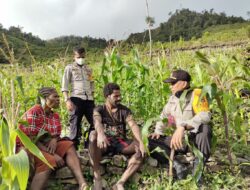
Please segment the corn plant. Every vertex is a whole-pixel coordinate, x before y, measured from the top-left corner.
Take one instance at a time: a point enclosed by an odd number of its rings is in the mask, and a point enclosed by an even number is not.
[[[220,110],[222,115],[225,131],[226,143],[228,158],[232,169],[232,162],[229,131],[229,126],[236,128],[238,128],[241,123],[234,113],[234,111],[238,112],[237,106],[241,101],[236,98],[234,92],[240,90],[238,86],[240,86],[239,84],[244,84],[249,78],[249,69],[245,68],[243,64],[239,64],[238,60],[234,56],[230,59],[224,57],[224,58],[217,60],[210,60],[203,54],[199,52],[196,52],[197,57],[198,57],[202,64],[206,69],[206,72],[210,75],[210,79],[213,83],[211,85],[207,85],[203,87],[203,94],[209,93],[210,99],[214,98],[215,99]],[[246,135],[246,133],[242,133],[238,135]],[[234,123],[237,118],[238,122]],[[232,125],[236,123],[236,126]]]
[[[25,148],[34,155],[35,155],[44,162],[51,167],[40,151],[33,143],[23,132],[16,128],[16,118],[12,118],[14,114],[8,114],[4,108],[3,112],[0,116],[0,137],[1,159],[1,165],[0,169],[1,175],[1,180],[0,189],[6,190],[9,189],[19,189],[24,190],[26,189],[29,175],[29,161],[28,156],[26,151],[20,150],[16,155],[16,136],[20,139]]]
[[[16,137],[18,137],[24,145],[26,149],[34,155],[35,155],[44,162],[52,168],[43,155],[40,151],[27,136],[18,129],[14,129],[9,126],[7,121],[3,118],[1,118],[0,123],[0,140],[1,154],[2,152],[1,159],[1,164],[2,164],[0,168],[1,176],[0,180],[1,184],[0,185],[0,189],[7,190],[17,189],[25,190],[27,186],[30,168],[30,162],[28,158],[27,152],[21,149],[17,154],[15,147]]]
[[[124,103],[128,106],[134,111],[135,111],[135,115],[143,119],[147,119],[154,116],[164,104],[169,90],[163,83],[164,76],[163,71],[166,65],[166,61],[162,59],[158,59],[157,63],[156,68],[149,69],[149,67],[141,61],[141,57],[136,49],[132,49],[129,55],[128,54],[129,58],[122,59],[116,49],[112,49],[114,50],[104,58],[100,71],[96,80],[97,94],[101,94],[101,91],[104,85],[109,82],[113,82],[118,83],[121,87]],[[98,103],[104,100],[99,96],[96,99]]]
[[[26,149],[31,153],[36,156],[52,168],[52,167],[46,160],[41,152],[36,146],[21,130],[17,129],[18,119],[19,117],[20,103],[16,101],[15,80],[17,82],[24,97],[24,92],[21,77],[13,78],[16,76],[9,76],[1,70],[0,77],[5,76],[4,80],[0,80],[0,107],[0,147],[1,152],[0,161],[1,165],[0,170],[1,175],[0,180],[0,189],[5,190],[19,190],[17,189],[26,190],[30,169],[29,164],[30,164],[27,152],[23,149],[16,153],[16,138],[18,137]],[[14,70],[18,71],[18,65],[16,62],[13,51],[10,50],[7,40],[5,36],[3,36],[4,41],[6,46],[9,53],[9,57],[1,47],[1,51],[9,61],[11,65]],[[11,98],[8,101],[8,93],[2,93],[7,86],[10,86],[10,91],[9,93]]]

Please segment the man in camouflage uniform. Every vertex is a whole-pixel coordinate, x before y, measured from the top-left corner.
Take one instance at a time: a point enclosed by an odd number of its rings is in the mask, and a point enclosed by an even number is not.
[[[94,84],[92,76],[92,71],[85,62],[85,48],[74,48],[74,62],[66,66],[62,80],[62,91],[64,96],[64,100],[70,116],[69,120],[70,124],[70,139],[74,141],[76,149],[80,143],[80,139],[82,135],[81,130],[81,123],[83,116],[85,116],[90,125],[89,133],[93,128],[93,119],[92,114],[93,116],[94,102]],[[71,92],[71,96],[69,96],[69,91]]]
[[[209,158],[210,154],[211,140],[212,134],[210,126],[208,125],[211,119],[211,114],[209,111],[209,107],[206,98],[200,98],[201,94],[201,89],[191,89],[190,86],[191,77],[187,71],[181,70],[177,70],[171,73],[173,74],[167,79],[163,81],[166,83],[170,83],[172,94],[164,108],[160,116],[163,121],[166,117],[169,123],[165,124],[161,121],[157,122],[156,124],[154,133],[150,135],[151,137],[150,143],[151,147],[149,148],[154,148],[159,142],[166,151],[170,153],[170,148],[175,149],[177,153],[181,150],[183,153],[183,139],[185,132],[189,132],[189,139],[201,152],[203,154],[204,162]],[[176,170],[177,176],[179,179],[184,177],[183,173],[185,169],[176,161],[174,161],[174,167]],[[164,136],[164,128],[172,126],[176,128],[171,138]],[[180,98],[186,89],[187,93],[182,104]],[[199,161],[197,157],[194,161],[194,171]]]

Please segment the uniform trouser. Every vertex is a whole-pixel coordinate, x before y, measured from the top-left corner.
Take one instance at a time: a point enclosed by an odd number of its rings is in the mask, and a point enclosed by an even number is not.
[[[75,147],[77,148],[80,143],[80,141],[82,134],[81,124],[83,116],[85,116],[90,126],[89,130],[87,131],[90,135],[90,131],[94,129],[93,124],[93,110],[95,106],[93,100],[83,100],[80,98],[74,97],[70,97],[71,100],[75,106],[75,109],[69,113],[70,131],[70,136],[69,134],[70,139],[74,142]],[[86,141],[88,144],[88,137]]]
[[[190,133],[189,137],[190,141],[194,143],[195,147],[203,153],[204,161],[207,161],[210,156],[211,150],[212,131],[211,127],[208,125],[201,125],[197,133]]]
[[[211,146],[212,132],[211,127],[208,125],[201,125],[197,133],[190,133],[189,136],[189,142],[194,144],[196,148],[200,150],[203,154],[204,159],[204,163],[209,158],[211,150]],[[149,140],[149,150],[151,151],[157,147],[159,147],[164,150],[168,154],[166,155],[170,155],[170,145],[171,137],[163,136],[160,137],[160,138],[156,140],[152,139]],[[164,161],[162,162],[167,162],[166,158],[163,156],[157,153],[153,153],[153,155],[152,156],[159,160]],[[176,151],[177,155],[179,153],[185,153],[188,151],[188,147],[186,146],[184,146],[184,148]]]

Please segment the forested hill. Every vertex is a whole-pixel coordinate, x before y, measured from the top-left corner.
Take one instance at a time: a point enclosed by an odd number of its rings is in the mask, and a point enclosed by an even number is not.
[[[212,8],[210,11],[204,11],[200,13],[193,11],[188,10],[190,9],[181,9],[183,10],[178,10],[173,14],[169,12],[170,17],[168,21],[160,24],[160,26],[152,30],[152,37],[153,41],[167,42],[179,40],[181,36],[184,40],[188,40],[192,38],[198,38],[202,36],[203,31],[209,27],[213,26],[227,24],[240,23],[247,22],[242,17],[228,16],[224,13],[214,13]],[[149,41],[148,31],[146,30],[141,33],[136,33],[132,34],[128,37],[127,42],[134,43],[140,43],[144,42]],[[153,25],[155,22],[150,23]],[[155,19],[150,19],[153,20]]]
[[[23,32],[21,27],[12,26],[8,29],[5,29],[0,23],[0,48],[2,48],[6,54],[8,56],[10,50],[13,50],[15,56],[20,62],[25,63],[30,63],[32,60],[31,53],[36,60],[41,61],[48,61],[65,53],[71,54],[73,47],[78,46],[83,46],[90,51],[95,51],[100,49],[104,49],[107,45],[108,42],[104,39],[99,38],[99,39],[94,38],[87,36],[88,37],[73,36],[75,35],[67,36],[63,36],[48,40],[43,40],[37,36],[30,33]],[[7,59],[3,54],[3,52],[0,52],[0,63],[8,63]],[[7,46],[9,46],[9,51],[7,47]]]
[[[10,50],[13,50],[16,59],[21,63],[28,64],[35,60],[40,61],[49,61],[60,56],[68,55],[72,53],[72,48],[76,46],[82,46],[87,48],[88,52],[98,52],[103,50],[110,42],[102,38],[97,39],[89,36],[84,37],[71,35],[69,36],[63,36],[48,40],[44,40],[34,34],[23,32],[21,27],[12,26],[8,29],[4,29],[0,22],[0,47],[3,51],[0,51],[0,63],[8,63]],[[152,30],[152,37],[153,41],[167,42],[172,41],[179,40],[181,36],[184,40],[188,40],[192,38],[199,38],[208,27],[224,24],[229,24],[247,22],[242,17],[227,16],[223,13],[214,13],[213,10],[207,11],[203,11],[201,14],[187,9],[181,9],[183,10],[178,10],[173,14],[170,13],[171,16],[167,22],[161,23],[159,27]],[[139,43],[148,41],[148,33],[145,28],[145,32],[132,34],[128,38],[125,42],[132,43]],[[9,49],[8,51],[7,41],[9,45]]]

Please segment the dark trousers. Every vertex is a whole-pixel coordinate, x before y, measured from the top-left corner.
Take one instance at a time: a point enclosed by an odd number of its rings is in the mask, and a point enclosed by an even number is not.
[[[90,127],[88,131],[85,131],[89,133],[90,135],[90,131],[94,129],[93,120],[93,111],[95,106],[93,100],[83,100],[80,98],[74,97],[70,97],[71,100],[75,106],[75,109],[69,113],[70,131],[70,138],[74,143],[75,147],[78,148],[79,143],[80,145],[80,140],[82,135],[82,131],[81,124],[83,116],[85,116],[87,120],[90,125]],[[85,146],[88,142],[88,135],[86,140],[85,138]]]
[[[197,133],[190,133],[189,137],[190,141],[194,143],[195,147],[203,153],[204,161],[207,161],[210,156],[211,150],[212,131],[211,127],[208,125],[201,125]]]
[[[198,149],[202,152],[204,157],[204,161],[207,161],[208,157],[209,158],[211,150],[211,146],[212,132],[211,127],[208,125],[201,125],[197,133],[190,133],[189,135],[189,139],[190,143],[193,143],[197,149]],[[159,147],[164,150],[167,155],[170,155],[170,147],[171,137],[163,136],[162,136],[158,139],[149,139],[149,150],[151,151],[157,147]],[[156,158],[157,160],[167,163],[167,159],[161,154],[157,153],[153,153],[152,156]],[[188,147],[184,145],[183,149],[176,150],[176,153],[185,153],[188,151]]]

